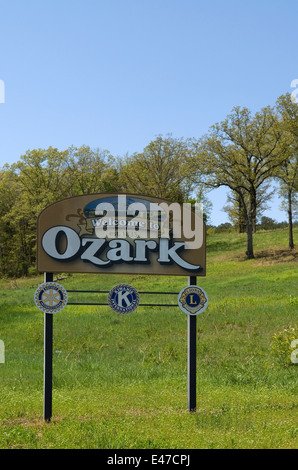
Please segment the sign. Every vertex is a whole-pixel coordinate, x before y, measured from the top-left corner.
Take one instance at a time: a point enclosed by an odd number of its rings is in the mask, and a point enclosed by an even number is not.
[[[194,285],[186,287],[181,290],[178,296],[178,304],[181,310],[185,313],[189,315],[195,315],[200,314],[207,308],[208,304],[208,298],[206,293],[201,287]]]
[[[42,211],[38,219],[37,250],[37,268],[39,272],[94,273],[124,273],[162,275],[185,275],[206,276],[206,246],[205,225],[201,214],[191,209],[191,204],[180,204],[156,198],[138,195],[109,193],[78,196],[62,200],[49,206]]]
[[[120,284],[111,289],[108,296],[108,303],[111,308],[116,312],[120,314],[128,314],[134,311],[138,307],[139,303],[139,295],[137,290],[133,287],[129,285],[125,284]]]
[[[68,296],[65,290],[60,284],[52,282],[48,282],[40,285],[36,290],[34,299],[36,305],[39,309],[45,313],[55,313],[61,311],[67,304]]]

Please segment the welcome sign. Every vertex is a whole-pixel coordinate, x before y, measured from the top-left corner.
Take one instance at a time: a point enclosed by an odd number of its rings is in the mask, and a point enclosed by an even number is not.
[[[202,215],[199,210],[193,210],[190,204],[180,204],[157,198],[139,195],[106,193],[77,196],[59,201],[49,206],[42,211],[38,219],[37,250],[37,268],[39,272],[94,273],[126,273],[158,275],[173,275],[206,276],[206,243],[205,226]]]

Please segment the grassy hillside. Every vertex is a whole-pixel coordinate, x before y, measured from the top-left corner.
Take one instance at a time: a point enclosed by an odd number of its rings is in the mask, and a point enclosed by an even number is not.
[[[224,448],[298,448],[298,415],[297,383],[298,365],[291,362],[290,342],[298,336],[297,250],[287,250],[287,229],[256,234],[254,238],[256,254],[255,260],[245,260],[245,234],[215,234],[207,237],[207,277],[198,280],[209,296],[209,308],[198,318],[197,369],[197,412],[187,412],[187,317],[177,308],[157,307],[153,309],[140,307],[130,315],[117,315],[108,307],[68,306],[54,317],[53,421],[48,425],[42,421],[43,399],[43,315],[33,304],[34,291],[43,280],[41,275],[34,279],[0,280],[0,338],[5,344],[5,363],[0,365],[0,448],[107,448],[111,449]],[[117,283],[125,281],[140,290],[178,291],[187,284],[187,278],[179,277],[172,278],[143,276],[72,275],[59,282],[67,289],[83,288],[108,290]],[[85,301],[106,300],[106,295],[92,297],[84,295]],[[176,296],[164,296],[157,300],[176,302]],[[75,294],[69,294],[70,299],[76,300]],[[293,239],[298,239],[297,229]]]

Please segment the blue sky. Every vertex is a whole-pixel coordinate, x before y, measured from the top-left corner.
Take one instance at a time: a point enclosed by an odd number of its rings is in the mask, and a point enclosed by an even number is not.
[[[273,105],[280,94],[293,91],[290,83],[298,77],[297,36],[298,2],[294,0],[220,0],[212,1],[188,0],[0,0],[0,79],[5,83],[5,102],[0,104],[0,165],[16,162],[28,149],[54,147],[65,149],[70,146],[88,145],[108,150],[114,155],[139,152],[158,135],[171,133],[175,137],[201,137],[212,124],[224,119],[234,106],[246,106],[254,112],[268,105]],[[220,210],[226,202],[226,190],[220,189],[212,192],[209,197],[213,203],[212,222],[217,225],[228,220],[226,214]],[[278,211],[279,200],[275,197],[267,214],[279,221],[286,219],[286,214]]]

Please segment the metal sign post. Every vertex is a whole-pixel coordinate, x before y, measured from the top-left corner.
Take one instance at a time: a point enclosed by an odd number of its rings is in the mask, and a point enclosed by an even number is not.
[[[196,411],[196,343],[197,321],[197,315],[188,315],[188,370],[188,407],[188,411]],[[196,276],[188,276],[188,285],[196,285],[197,281]]]
[[[44,315],[44,412],[43,416],[45,421],[51,421],[52,413],[52,377],[53,349],[53,314],[45,312]],[[44,282],[53,282],[53,273],[44,273]]]
[[[187,357],[188,361],[187,367],[188,399],[188,410],[191,412],[196,410],[196,353],[197,331],[197,315],[205,311],[208,305],[208,297],[205,291],[201,287],[197,286],[197,280],[196,276],[188,276],[188,287],[183,288],[178,295],[178,305],[181,310],[188,315],[188,328],[187,332],[188,344],[188,353]]]

